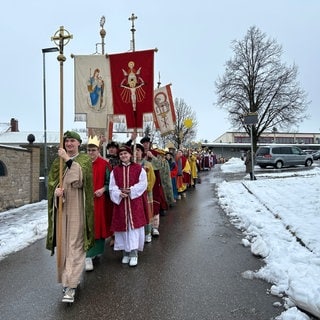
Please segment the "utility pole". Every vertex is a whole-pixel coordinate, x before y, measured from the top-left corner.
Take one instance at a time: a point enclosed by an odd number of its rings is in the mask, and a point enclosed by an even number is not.
[[[250,126],[250,130],[251,146],[251,165],[252,179],[254,179],[254,164],[255,160],[253,146],[253,125],[254,125],[258,123],[258,114],[256,113],[248,113],[248,114],[244,116],[244,123],[249,126]]]

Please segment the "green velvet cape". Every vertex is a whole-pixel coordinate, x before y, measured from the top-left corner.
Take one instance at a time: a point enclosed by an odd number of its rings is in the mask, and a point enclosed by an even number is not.
[[[79,153],[79,155],[72,160],[79,163],[83,171],[83,187],[85,208],[84,209],[85,214],[84,233],[84,250],[87,251],[94,246],[95,241],[94,232],[94,218],[93,195],[92,165],[92,160],[87,154]],[[56,158],[51,166],[48,178],[48,230],[47,235],[46,248],[50,250],[52,255],[54,254],[54,249],[56,246],[56,224],[57,208],[55,208],[54,197],[54,192],[59,183],[60,158]],[[63,173],[67,166],[64,164]]]

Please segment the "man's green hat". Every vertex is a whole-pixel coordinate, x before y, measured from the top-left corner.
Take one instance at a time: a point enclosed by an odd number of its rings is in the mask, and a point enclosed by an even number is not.
[[[81,145],[82,141],[80,136],[77,132],[73,131],[66,131],[64,134],[63,139],[64,137],[64,141],[67,138],[72,138],[78,140],[80,143]]]

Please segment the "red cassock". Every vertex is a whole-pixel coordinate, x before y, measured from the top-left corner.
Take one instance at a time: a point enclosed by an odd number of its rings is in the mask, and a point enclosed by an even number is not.
[[[153,209],[154,215],[156,215],[160,214],[160,210],[168,210],[168,205],[166,201],[164,192],[163,187],[161,182],[161,178],[159,170],[154,170],[155,178],[156,178],[155,183],[153,187],[152,194],[153,192]],[[148,150],[156,157],[157,157],[159,153],[155,150],[151,149],[152,150]],[[150,160],[151,162],[151,159],[147,159]]]
[[[115,232],[123,232],[128,230],[128,223],[130,223],[132,229],[139,228],[147,224],[147,220],[146,218],[147,214],[145,211],[146,199],[143,198],[147,195],[144,193],[143,195],[135,199],[125,198],[122,199],[119,205],[113,203],[113,213],[111,230]],[[121,165],[117,166],[113,169],[113,173],[116,184],[120,189],[129,188],[139,182],[139,178],[140,174],[143,169],[140,164],[132,163],[128,166],[123,166]]]
[[[168,210],[168,205],[166,201],[165,196],[163,189],[163,187],[161,183],[161,179],[159,170],[154,170],[154,172],[156,179],[153,189],[153,207],[154,215],[160,214],[160,210]]]
[[[190,184],[191,182],[191,177],[190,173],[184,172],[184,171],[182,172],[183,182],[185,184]],[[176,158],[176,162],[177,164],[180,160],[181,162],[181,166],[182,170],[184,169],[186,165],[187,159],[185,156],[181,156],[181,158]]]
[[[108,216],[107,207],[107,197],[106,192],[100,197],[94,197],[94,219],[95,235],[95,239],[103,239],[107,238],[111,236],[110,226],[107,222],[107,214]],[[112,169],[109,163],[104,159],[99,157],[92,163],[93,173],[93,181],[94,191],[104,187],[105,183],[106,172],[107,168],[111,171]],[[110,215],[113,213],[111,212],[108,214]]]

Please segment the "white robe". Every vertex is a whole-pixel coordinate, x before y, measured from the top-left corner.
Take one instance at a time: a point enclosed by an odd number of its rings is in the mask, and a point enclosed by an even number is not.
[[[143,251],[145,239],[145,235],[144,226],[137,229],[131,229],[130,223],[128,223],[128,230],[123,232],[114,232],[115,239],[114,246],[115,251],[123,250],[129,252],[135,250]],[[131,199],[134,199],[142,195],[146,188],[146,183],[147,179],[145,170],[141,170],[138,183],[131,187],[130,196]],[[115,182],[113,172],[111,172],[110,177],[109,190],[111,199],[114,203],[119,204],[123,198],[120,196],[121,192]]]

